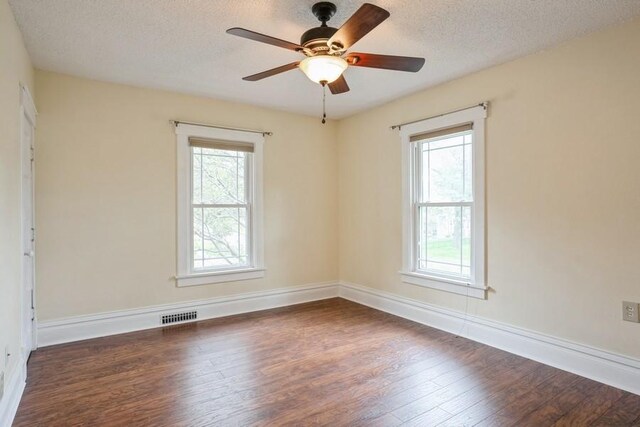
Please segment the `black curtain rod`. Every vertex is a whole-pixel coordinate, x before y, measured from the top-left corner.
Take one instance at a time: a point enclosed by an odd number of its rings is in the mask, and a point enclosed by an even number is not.
[[[208,124],[174,120],[169,121],[175,125],[176,127],[180,124],[196,125],[199,126],[214,128],[227,130],[231,130],[247,132],[254,133],[262,134],[264,136],[271,136],[274,134],[269,131],[265,131],[246,129],[240,128],[226,127]]]
[[[427,120],[458,112],[462,111],[479,106],[483,107],[486,110],[488,107],[488,101],[484,101],[484,102],[474,105],[468,107],[462,108],[444,113],[413,121],[394,125],[390,126],[390,129],[399,129],[403,126],[415,123],[425,120]]]

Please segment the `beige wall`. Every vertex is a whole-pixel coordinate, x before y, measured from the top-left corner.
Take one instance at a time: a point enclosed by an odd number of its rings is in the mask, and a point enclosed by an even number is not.
[[[463,311],[464,297],[401,283],[398,274],[401,264],[400,144],[398,134],[387,126],[490,100],[491,106],[487,124],[487,215],[488,283],[494,290],[487,301],[471,299],[467,310],[473,314],[626,355],[640,358],[639,325],[621,322],[621,300],[640,300],[640,285],[634,268],[640,255],[640,167],[640,87],[638,83],[640,24],[638,20],[537,54],[459,79],[323,127],[316,118],[312,118],[232,103],[87,80],[46,72],[36,72],[37,106],[39,110],[37,145],[38,306],[41,320],[340,279]],[[265,176],[266,279],[184,288],[175,287],[175,138],[168,120],[174,118],[274,131],[266,143]]]
[[[338,128],[339,152],[340,278],[441,306],[464,311],[466,298],[399,282],[398,271],[401,267],[401,164],[399,135],[387,126],[433,115],[487,100],[491,101],[486,134],[488,284],[495,290],[486,301],[471,299],[468,312],[528,329],[639,358],[640,354],[640,325],[621,321],[621,300],[640,301],[640,281],[637,269],[640,251],[640,20],[635,21],[528,57],[464,77],[341,121]]]
[[[338,278],[337,251],[337,163],[336,124],[332,122],[322,125],[319,119],[232,103],[166,92],[98,82],[53,73],[36,71],[38,120],[36,195],[38,236],[37,243],[38,311],[40,320],[131,308],[334,280]],[[175,286],[176,261],[176,138],[170,118],[273,131],[265,143],[264,183],[265,257],[267,272],[264,279],[180,288]]]
[[[20,83],[25,84],[33,93],[33,70],[20,33],[15,22],[13,15],[6,0],[0,0],[0,371],[5,371],[5,346],[14,357],[10,358],[6,376],[7,379],[17,366],[17,356],[20,352],[21,341],[20,316],[21,262],[22,258],[21,237],[21,190],[20,151]]]

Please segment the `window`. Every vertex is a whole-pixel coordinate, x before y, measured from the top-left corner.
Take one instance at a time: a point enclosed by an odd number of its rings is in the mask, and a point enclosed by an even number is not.
[[[262,184],[261,180],[263,135],[256,133],[200,126],[180,123],[176,128],[178,148],[178,287],[258,278],[264,276],[264,267],[262,263]]]
[[[481,298],[486,297],[484,245],[484,120],[486,113],[484,105],[402,126],[401,135],[403,145],[404,245],[402,278],[404,282]]]

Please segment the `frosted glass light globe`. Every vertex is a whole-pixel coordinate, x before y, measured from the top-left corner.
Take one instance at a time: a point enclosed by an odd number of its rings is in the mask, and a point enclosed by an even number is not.
[[[300,62],[299,67],[311,81],[318,83],[322,82],[331,83],[338,79],[347,68],[348,64],[343,58],[331,55],[319,55],[306,58]]]

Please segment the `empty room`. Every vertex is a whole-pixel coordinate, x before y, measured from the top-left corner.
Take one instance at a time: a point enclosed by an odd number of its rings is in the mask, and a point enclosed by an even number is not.
[[[640,236],[640,0],[209,0],[0,0],[0,426],[640,426]]]

